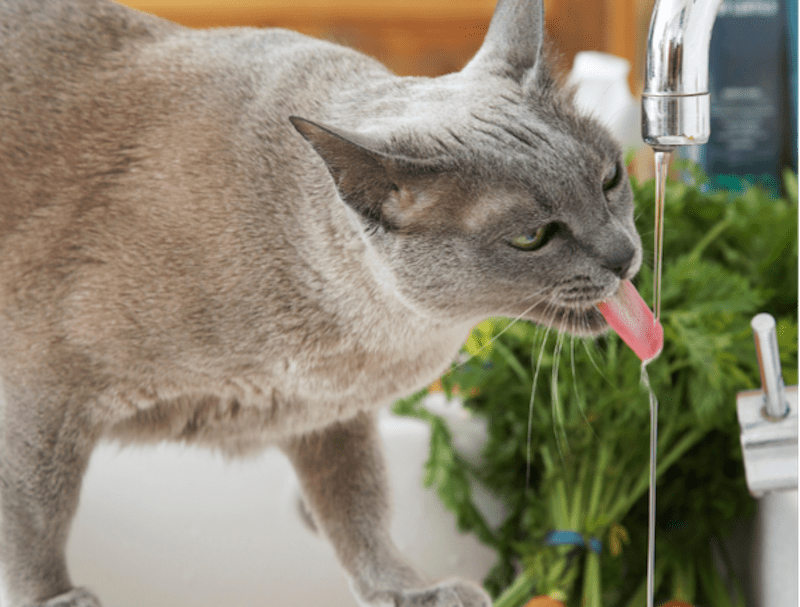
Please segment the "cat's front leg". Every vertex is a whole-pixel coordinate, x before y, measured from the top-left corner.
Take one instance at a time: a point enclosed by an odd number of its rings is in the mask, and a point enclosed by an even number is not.
[[[0,381],[0,607],[101,607],[98,601],[87,589],[73,588],[67,572],[65,549],[70,523],[77,506],[82,476],[94,443],[93,433],[82,412],[81,402],[68,397],[60,398],[52,391],[25,386],[14,388]],[[48,386],[43,380],[39,385]]]
[[[359,604],[371,607],[489,607],[492,601],[478,585],[468,581],[456,579],[430,585],[409,565],[393,544],[389,532],[390,509],[387,476],[374,416],[364,412],[350,420],[334,424],[324,430],[297,438],[284,445],[284,449],[292,462],[300,480],[306,502],[316,528],[331,541],[341,563],[351,580],[351,585]]]

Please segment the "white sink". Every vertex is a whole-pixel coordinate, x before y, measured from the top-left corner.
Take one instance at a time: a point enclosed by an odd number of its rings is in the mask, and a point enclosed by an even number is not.
[[[329,545],[305,529],[294,508],[298,485],[288,461],[275,449],[250,460],[228,461],[206,450],[164,444],[156,447],[123,449],[102,444],[91,459],[68,549],[73,582],[93,588],[107,607],[216,607],[222,605],[284,607],[355,607],[348,585]],[[493,553],[473,538],[457,533],[452,515],[444,509],[433,491],[422,489],[422,468],[428,454],[429,428],[424,422],[384,414],[380,422],[394,495],[393,535],[400,549],[429,577],[436,579],[457,575],[481,581],[494,562]],[[759,502],[759,513],[733,547],[748,592],[747,607],[794,607],[798,605],[798,491],[767,493]],[[486,432],[480,420],[464,418],[457,406],[444,404],[441,398],[430,406],[448,417],[458,449],[469,457],[476,457]],[[502,519],[502,507],[484,495],[479,500],[492,524]]]
[[[758,510],[754,523],[753,566],[751,570],[751,595],[753,607],[794,607],[798,605],[798,490],[766,493],[758,502]]]
[[[224,604],[240,607],[303,606],[352,607],[356,605],[330,546],[302,526],[295,509],[297,483],[290,464],[278,450],[270,450],[253,459],[228,462],[207,450],[166,445],[120,449],[112,445],[101,445],[94,454],[85,479],[80,504],[68,546],[68,556],[73,583],[93,588],[106,607],[217,607]],[[399,547],[432,579],[458,575],[481,581],[494,562],[493,553],[472,537],[458,534],[452,516],[440,504],[434,492],[422,488],[422,467],[428,453],[429,426],[416,420],[386,416],[381,419],[381,432],[385,443],[394,497],[393,535]]]

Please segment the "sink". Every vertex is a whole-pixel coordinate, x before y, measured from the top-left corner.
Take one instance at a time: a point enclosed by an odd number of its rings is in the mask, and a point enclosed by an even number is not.
[[[328,543],[307,530],[296,513],[298,485],[291,466],[278,450],[269,450],[251,459],[229,461],[207,450],[172,444],[121,449],[112,444],[103,444],[95,451],[88,470],[67,551],[74,583],[91,587],[108,607],[216,607],[223,604],[244,607],[324,605],[328,607],[356,607],[345,578]],[[435,579],[457,575],[481,581],[494,563],[493,553],[473,537],[458,533],[452,515],[444,509],[433,491],[422,488],[422,468],[428,455],[429,427],[424,422],[383,413],[379,425],[386,452],[394,504],[392,534],[399,547],[423,573]],[[786,607],[798,605],[798,499],[796,490],[765,493],[759,501],[756,518],[744,524],[729,544],[737,577],[745,583],[748,607]],[[440,393],[429,400],[429,407],[449,420],[457,447],[466,457],[476,457],[486,435],[481,420],[467,417],[456,403],[446,403]],[[484,494],[476,497],[491,525],[503,520],[502,506]]]
[[[297,482],[290,464],[279,450],[269,450],[252,459],[229,461],[207,450],[172,444],[121,449],[113,444],[101,444],[95,451],[86,474],[79,507],[68,546],[68,561],[73,582],[93,589],[106,607],[209,607],[232,605],[239,607],[294,606],[356,607],[346,579],[335,558],[332,548],[302,525],[296,511]],[[452,515],[443,508],[434,492],[422,488],[422,468],[428,455],[429,433],[427,423],[383,414],[380,423],[392,486],[394,510],[392,533],[400,549],[417,565],[420,571],[434,579],[457,575],[481,581],[494,563],[493,553],[471,536],[459,534]]]
[[[753,607],[788,607],[798,605],[798,490],[767,493],[759,499],[757,514],[754,521],[753,566],[751,570],[750,591],[751,603]]]

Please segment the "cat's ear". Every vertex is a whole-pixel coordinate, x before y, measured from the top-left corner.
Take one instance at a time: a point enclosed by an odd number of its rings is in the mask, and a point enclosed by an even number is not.
[[[483,43],[478,52],[462,71],[467,72],[499,72],[520,83],[526,73],[536,69],[541,53],[544,36],[544,9],[543,0],[498,0],[490,25]]]
[[[305,138],[324,161],[343,200],[361,214],[370,219],[381,223],[385,221],[381,213],[382,205],[391,192],[398,190],[398,186],[390,177],[387,167],[391,162],[390,157],[369,148],[376,143],[363,136],[342,131],[291,115],[289,119],[297,131]]]

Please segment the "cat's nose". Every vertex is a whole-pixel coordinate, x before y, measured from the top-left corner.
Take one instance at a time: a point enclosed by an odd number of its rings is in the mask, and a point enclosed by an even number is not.
[[[628,245],[620,248],[611,255],[606,257],[603,264],[604,267],[612,272],[622,279],[626,278],[634,260],[636,251],[632,245]]]

